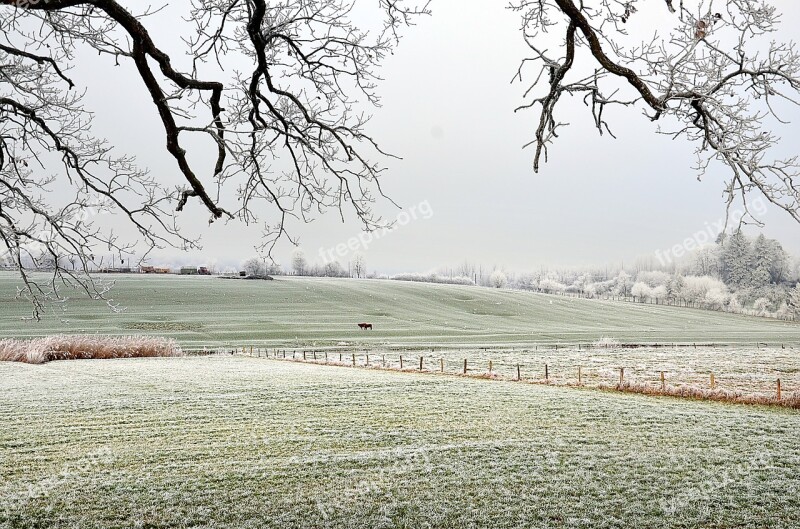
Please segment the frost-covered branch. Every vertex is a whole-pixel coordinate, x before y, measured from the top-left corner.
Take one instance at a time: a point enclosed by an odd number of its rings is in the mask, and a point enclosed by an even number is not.
[[[580,95],[590,109],[599,134],[612,133],[603,111],[611,105],[636,106],[643,109],[648,118],[661,124],[660,132],[691,141],[696,147],[698,176],[704,176],[713,162],[727,167],[729,177],[725,189],[728,208],[738,199],[745,204],[748,193],[757,192],[800,222],[800,185],[797,158],[775,159],[773,151],[780,140],[771,128],[785,122],[780,114],[800,102],[800,56],[793,42],[779,43],[768,39],[777,29],[780,14],[764,0],[735,0],[723,3],[703,0],[657,3],[661,8],[655,27],[639,28],[647,23],[640,11],[657,5],[639,0],[602,0],[595,2],[568,0],[517,1],[510,7],[521,14],[524,37],[534,55],[523,61],[515,79],[521,81],[533,71],[533,81],[526,86],[525,101],[518,110],[534,109],[539,117],[534,139],[527,145],[535,145],[534,168],[537,172],[550,144],[558,137],[558,129],[566,124],[555,118],[563,95]],[[552,35],[563,35],[559,57],[544,48]],[[631,28],[655,36],[639,42],[630,36]],[[575,67],[577,57],[595,62],[591,71]]]
[[[181,68],[178,57],[162,48],[147,27],[148,17],[157,13],[146,6],[135,12],[114,0],[0,0],[0,241],[7,263],[19,269],[37,317],[47,301],[64,301],[60,286],[70,285],[102,298],[107,290],[89,274],[98,251],[128,253],[145,244],[145,254],[157,247],[195,248],[198,242],[184,236],[177,215],[190,200],[198,200],[214,219],[238,219],[247,224],[264,220],[266,237],[263,249],[268,253],[279,237],[289,237],[289,219],[310,220],[314,213],[331,208],[353,211],[368,230],[380,224],[370,206],[382,193],[379,180],[387,154],[367,132],[366,108],[380,104],[375,91],[380,63],[398,43],[400,29],[428,11],[426,2],[417,5],[401,0],[380,0],[383,23],[372,32],[353,23],[354,2],[343,0],[194,0],[185,7],[186,19],[194,21],[193,36],[184,42],[189,58]],[[73,76],[75,58],[89,50],[110,58],[109,67],[122,66],[136,72],[160,122],[167,152],[175,162],[175,175],[184,183],[176,190],[167,179],[154,178],[128,154],[115,155],[105,141],[93,136],[91,114],[84,109],[82,80]],[[139,238],[118,237],[85,212],[96,210],[122,213],[139,234]],[[211,167],[199,165],[187,138],[193,135],[206,137],[216,149]],[[28,272],[41,267],[43,260],[54,272],[45,286]],[[224,203],[222,187],[238,191],[232,204]],[[229,64],[250,65],[243,71],[232,70]],[[72,267],[61,264],[71,258]]]

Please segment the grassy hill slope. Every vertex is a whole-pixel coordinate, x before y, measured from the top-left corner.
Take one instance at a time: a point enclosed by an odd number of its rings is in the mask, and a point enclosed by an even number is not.
[[[333,345],[342,342],[370,345],[386,344],[416,346],[439,345],[490,346],[590,342],[606,336],[625,342],[641,342],[800,343],[800,324],[699,310],[607,301],[577,299],[506,290],[374,280],[279,278],[274,281],[224,280],[212,277],[148,276],[118,276],[111,296],[126,310],[114,314],[103,304],[76,297],[68,303],[65,310],[38,322],[21,321],[30,311],[25,301],[11,301],[18,281],[14,274],[3,272],[0,276],[0,335],[21,337],[60,333],[155,334],[174,337],[186,346],[221,345]],[[356,324],[363,321],[374,323],[374,331],[360,331]]]

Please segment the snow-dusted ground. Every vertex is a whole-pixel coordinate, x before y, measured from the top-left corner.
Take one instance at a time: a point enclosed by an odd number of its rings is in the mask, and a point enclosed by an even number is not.
[[[41,366],[0,363],[0,527],[272,527],[279,528],[484,527],[583,527],[587,528],[684,527],[786,528],[800,526],[800,443],[800,414],[791,410],[688,401],[481,380],[307,365],[242,357],[190,358],[55,362]]]
[[[625,382],[649,384],[659,388],[662,370],[668,385],[709,388],[713,373],[716,388],[759,394],[770,395],[776,391],[776,380],[780,377],[784,394],[800,391],[800,347],[770,348],[752,346],[725,347],[672,347],[612,348],[584,347],[580,349],[573,347],[556,349],[552,347],[518,349],[449,351],[433,354],[444,359],[446,368],[457,371],[463,364],[463,358],[467,358],[473,372],[487,370],[489,359],[493,365],[493,371],[502,376],[512,378],[516,376],[516,366],[520,364],[520,375],[525,379],[544,381],[546,364],[550,382],[557,384],[576,384],[580,365],[582,383],[591,386],[616,384],[619,380],[620,368],[624,368]],[[428,367],[434,370],[437,366],[435,358],[431,357]]]
[[[582,386],[593,387],[615,386],[620,380],[620,368],[624,369],[624,383],[661,388],[661,375],[663,371],[665,386],[711,389],[711,375],[714,375],[714,389],[768,397],[776,396],[777,379],[781,380],[783,398],[800,395],[800,348],[791,346],[784,348],[753,346],[707,347],[678,346],[660,347],[600,347],[596,346],[570,347],[543,345],[520,348],[442,348],[430,349],[408,348],[404,350],[376,347],[366,350],[327,351],[308,349],[253,349],[253,356],[285,358],[313,362],[352,366],[355,359],[355,366],[400,370],[402,361],[403,370],[418,371],[422,357],[422,369],[427,372],[450,374],[463,374],[466,359],[468,375],[488,375],[491,362],[491,376],[503,379],[516,379],[518,374],[525,381],[563,385],[578,385],[579,367]],[[245,347],[244,351],[248,356],[251,351]]]

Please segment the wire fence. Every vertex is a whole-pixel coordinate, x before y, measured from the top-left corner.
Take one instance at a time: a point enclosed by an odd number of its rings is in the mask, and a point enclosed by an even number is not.
[[[800,362],[797,345],[769,344],[753,343],[754,350],[739,349],[738,357],[715,343],[707,356],[715,360],[725,358],[724,362],[691,364],[692,357],[703,347],[711,348],[713,344],[697,344],[678,346],[671,350],[665,350],[666,344],[643,346],[638,350],[616,344],[607,347],[578,344],[567,347],[562,344],[561,354],[555,355],[556,349],[542,350],[550,356],[536,355],[538,347],[525,350],[471,349],[467,350],[457,349],[397,351],[358,349],[263,348],[252,346],[206,350],[206,353],[242,355],[257,358],[356,368],[480,378],[564,387],[576,387],[743,403],[773,405],[800,408]]]

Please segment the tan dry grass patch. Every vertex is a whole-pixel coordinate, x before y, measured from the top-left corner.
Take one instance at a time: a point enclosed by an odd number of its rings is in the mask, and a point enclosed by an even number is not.
[[[35,364],[39,364],[55,360],[131,358],[136,357],[168,357],[179,356],[183,354],[180,348],[174,340],[157,337],[78,335],[73,336],[58,335],[26,340],[0,339],[0,361],[14,361]]]

